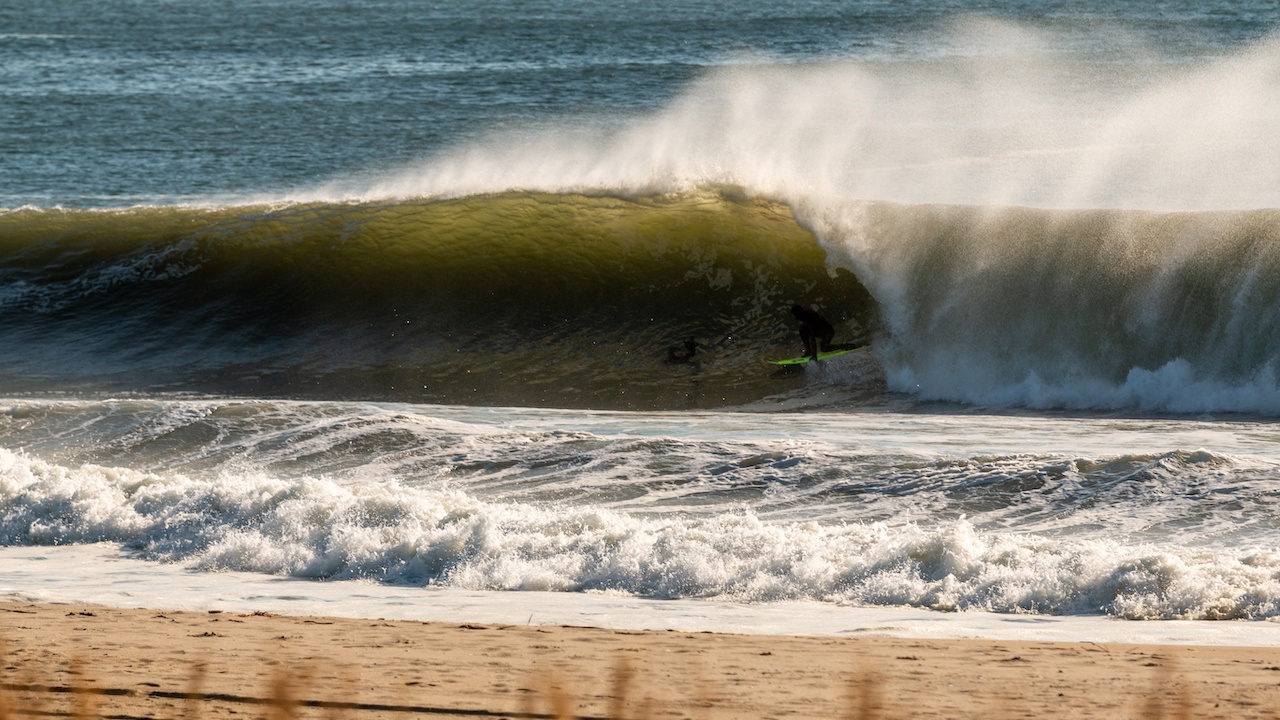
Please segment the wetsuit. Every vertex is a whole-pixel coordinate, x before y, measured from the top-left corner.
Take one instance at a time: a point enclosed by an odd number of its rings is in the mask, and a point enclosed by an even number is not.
[[[792,313],[800,323],[800,332],[806,355],[816,360],[820,351],[827,351],[831,349],[835,332],[831,324],[818,314],[799,305],[794,305],[791,310]]]

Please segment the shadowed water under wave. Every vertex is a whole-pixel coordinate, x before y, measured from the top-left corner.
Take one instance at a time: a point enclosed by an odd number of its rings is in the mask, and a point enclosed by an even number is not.
[[[827,269],[822,251],[782,205],[716,194],[638,198],[514,193],[444,201],[208,209],[148,208],[120,211],[23,210],[0,216],[4,255],[0,263],[0,357],[6,367],[0,381],[5,390],[166,390],[330,398],[355,397],[462,403],[635,408],[713,406],[750,401],[795,385],[797,379],[764,372],[764,358],[795,355],[800,347],[785,310],[794,302],[816,303],[842,326],[843,335],[867,335],[876,317],[875,305],[851,273]],[[692,336],[702,347],[693,364],[668,365],[665,348]]]

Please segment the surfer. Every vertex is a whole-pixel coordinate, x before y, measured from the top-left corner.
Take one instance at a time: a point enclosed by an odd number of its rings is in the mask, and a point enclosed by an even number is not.
[[[831,344],[835,333],[833,326],[824,318],[816,312],[797,304],[791,308],[791,312],[800,323],[800,334],[805,350],[805,354],[813,360],[818,360],[819,351],[826,352],[844,347]]]
[[[683,342],[683,347],[673,345],[668,348],[668,353],[667,362],[673,364],[688,363],[696,353],[699,346],[692,337]]]

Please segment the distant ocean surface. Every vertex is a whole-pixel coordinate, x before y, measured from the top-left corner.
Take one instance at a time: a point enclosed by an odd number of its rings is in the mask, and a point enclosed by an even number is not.
[[[735,630],[770,631],[772,608],[809,618],[789,631],[810,632],[843,611],[911,612],[959,625],[967,617],[1174,621],[1237,641],[1241,624],[1279,644],[1280,529],[1280,7],[1272,2],[592,2],[245,0],[211,3],[74,0],[55,3],[0,2],[0,558],[0,598],[194,605],[272,597],[324,595],[345,614],[487,616],[476,608],[621,602],[607,625],[675,603],[693,626],[709,626],[732,605]],[[858,352],[789,371],[765,363],[802,352],[790,306],[817,308]],[[699,346],[690,362],[670,362],[688,338]]]

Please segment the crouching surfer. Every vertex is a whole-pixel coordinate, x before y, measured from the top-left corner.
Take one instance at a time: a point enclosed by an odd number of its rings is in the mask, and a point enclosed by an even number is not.
[[[832,325],[817,312],[797,304],[792,306],[791,313],[800,323],[799,331],[805,350],[805,355],[816,361],[819,357],[819,352],[828,352],[836,350],[852,350],[860,345],[854,344],[833,344],[835,331]]]

